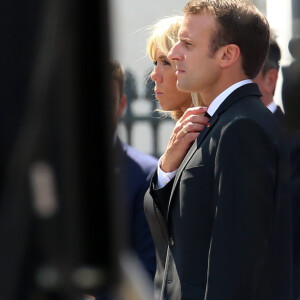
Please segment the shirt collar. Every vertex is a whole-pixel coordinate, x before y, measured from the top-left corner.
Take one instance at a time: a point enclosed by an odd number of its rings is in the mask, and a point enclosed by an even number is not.
[[[252,80],[248,79],[246,79],[238,82],[232,85],[216,97],[209,106],[207,112],[210,116],[214,116],[213,115],[219,107],[224,101],[233,91],[242,86],[246,84],[252,83]]]
[[[275,113],[276,109],[277,111],[277,106],[273,100],[267,107],[272,113]]]

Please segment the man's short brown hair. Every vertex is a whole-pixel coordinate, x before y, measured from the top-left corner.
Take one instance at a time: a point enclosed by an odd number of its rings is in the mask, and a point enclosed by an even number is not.
[[[212,55],[221,47],[230,44],[234,44],[240,47],[242,59],[242,66],[245,74],[250,78],[254,78],[258,73],[262,66],[266,56],[268,48],[270,32],[269,31],[269,25],[263,14],[261,14],[255,6],[243,0],[191,0],[186,5],[184,9],[184,14],[198,14],[206,12],[215,16],[217,25],[217,31],[211,39],[210,47],[210,51]]]

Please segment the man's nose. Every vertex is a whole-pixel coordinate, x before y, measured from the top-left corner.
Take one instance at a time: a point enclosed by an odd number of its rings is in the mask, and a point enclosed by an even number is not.
[[[171,60],[178,60],[180,59],[179,50],[178,52],[179,46],[179,40],[171,49],[168,54],[168,58]]]

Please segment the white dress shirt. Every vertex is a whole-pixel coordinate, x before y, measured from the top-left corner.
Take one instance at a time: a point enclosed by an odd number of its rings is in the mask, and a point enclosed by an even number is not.
[[[277,111],[277,106],[273,100],[267,107],[272,113],[275,113],[276,109]]]
[[[212,117],[213,115],[219,107],[224,101],[233,91],[246,84],[252,83],[252,80],[248,79],[246,79],[238,82],[232,85],[216,97],[211,103],[208,108],[207,113]],[[162,157],[161,157],[158,162],[157,175],[158,176],[157,181],[157,188],[161,188],[163,187],[176,176],[177,170],[177,169],[171,172],[166,173],[160,169],[161,163]]]

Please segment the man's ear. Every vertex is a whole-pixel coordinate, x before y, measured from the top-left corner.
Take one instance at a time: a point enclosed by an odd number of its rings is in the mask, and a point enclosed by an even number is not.
[[[119,107],[119,116],[120,118],[123,114],[126,108],[127,102],[127,97],[124,93],[120,100]]]
[[[240,54],[240,49],[237,45],[233,44],[229,44],[225,46],[224,46],[220,49],[221,51],[220,55],[221,57],[220,62],[220,66],[221,68],[225,68],[230,66],[236,62],[241,57]]]
[[[269,91],[269,92],[274,94],[274,92],[275,90],[278,77],[278,70],[274,69],[270,69],[267,73],[266,75],[267,77],[267,83]]]

